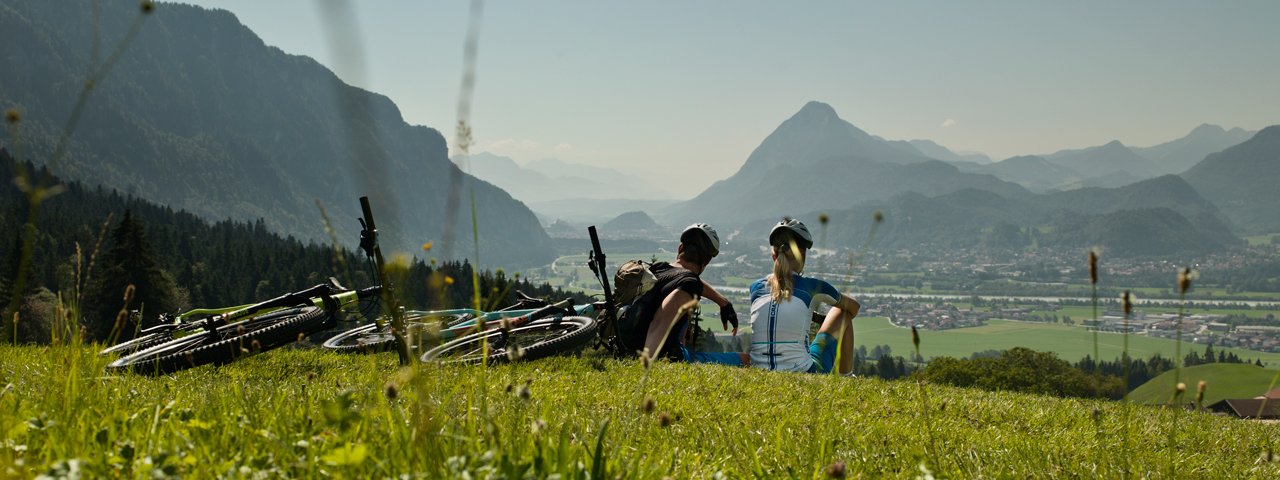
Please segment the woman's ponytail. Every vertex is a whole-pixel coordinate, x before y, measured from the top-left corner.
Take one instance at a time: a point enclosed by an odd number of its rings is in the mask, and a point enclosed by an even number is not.
[[[786,246],[773,246],[774,259],[773,274],[768,281],[772,299],[775,303],[789,300],[792,296],[794,285],[793,274],[802,271],[804,266],[804,256],[798,247]],[[796,252],[801,252],[798,259]]]

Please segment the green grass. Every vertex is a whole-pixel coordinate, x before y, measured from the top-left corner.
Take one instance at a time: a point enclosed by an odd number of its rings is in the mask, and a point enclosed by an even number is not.
[[[929,386],[928,415],[922,415],[916,383],[657,363],[649,373],[636,362],[581,359],[553,359],[497,368],[461,367],[395,371],[393,355],[344,356],[313,350],[285,350],[252,357],[221,368],[204,367],[160,378],[102,374],[103,361],[86,348],[0,347],[0,365],[6,385],[0,394],[0,466],[5,477],[28,477],[75,468],[86,478],[170,475],[192,478],[237,477],[442,478],[473,477],[651,478],[730,477],[820,477],[832,462],[843,462],[849,478],[915,478],[925,468],[944,478],[1006,477],[1119,477],[1126,468],[1139,476],[1159,475],[1172,466],[1182,477],[1275,478],[1280,466],[1257,458],[1279,446],[1272,426],[1195,413],[1142,407],[1130,423],[1121,422],[1122,404]],[[1154,434],[1175,419],[1186,430],[1175,445]],[[1123,437],[1147,438],[1127,461],[1115,453]],[[652,396],[656,406],[651,413],[638,408],[643,397]],[[394,398],[387,398],[388,385],[396,385]],[[937,447],[927,456],[924,444]]]
[[[1182,369],[1181,380],[1188,388],[1181,402],[1195,402],[1197,383],[1203,379],[1207,385],[1203,405],[1207,406],[1220,400],[1231,398],[1251,398],[1265,394],[1277,372],[1252,365],[1238,364],[1205,364]],[[1130,395],[1130,401],[1146,404],[1164,404],[1170,402],[1175,391],[1175,371],[1170,371],[1162,374],[1135,389]]]
[[[986,326],[937,331],[921,330],[921,354],[926,358],[938,356],[967,357],[973,353],[988,350],[1004,350],[1020,346],[1039,351],[1055,352],[1062,359],[1073,362],[1093,353],[1093,334],[1083,328],[1052,324],[998,320],[990,320]],[[912,350],[910,329],[894,327],[883,317],[855,318],[855,342],[868,348],[878,345],[889,345],[895,355],[907,356]],[[1146,358],[1158,352],[1166,358],[1173,358],[1177,341],[1129,335],[1129,354],[1135,358]],[[1123,337],[1117,333],[1099,333],[1099,353],[1104,361],[1121,357]],[[1214,348],[1235,353],[1245,360],[1261,359],[1269,367],[1280,368],[1280,354],[1230,348],[1226,349]],[[1182,351],[1184,355],[1193,351],[1202,353],[1206,346],[1183,341]]]
[[[1243,237],[1251,246],[1268,245],[1272,245],[1276,237],[1280,236],[1280,233],[1270,233],[1266,234],[1249,236]]]

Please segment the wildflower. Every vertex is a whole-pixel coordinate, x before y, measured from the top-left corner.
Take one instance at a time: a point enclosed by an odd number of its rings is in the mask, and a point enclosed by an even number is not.
[[[140,6],[141,12],[144,14],[148,14],[154,11],[155,5],[153,0],[142,0]]]
[[[826,476],[829,478],[841,479],[846,477],[846,464],[842,461],[835,461],[827,466],[825,470]]]
[[[507,351],[508,360],[514,362],[520,360],[524,355],[523,348],[519,345],[512,345]]]
[[[884,216],[882,212],[880,211],[876,211],[873,216],[874,222],[878,224],[883,222]]]
[[[1207,385],[1206,381],[1200,380],[1197,387],[1197,397],[1196,401],[1198,405],[1202,403],[1204,395]]]
[[[432,249],[433,245],[433,241],[429,241],[422,244],[421,248],[424,252],[428,252]]]
[[[398,387],[393,383],[388,383],[385,388],[385,395],[388,400],[393,401],[398,398]]]
[[[531,431],[534,435],[538,435],[547,428],[547,424],[545,420],[540,418],[531,423]]]
[[[662,427],[667,427],[671,425],[673,421],[672,416],[666,412],[662,412],[659,416],[659,425]]]
[[[1122,297],[1122,303],[1124,315],[1127,317],[1132,314],[1132,308],[1133,298],[1129,290],[1124,290]]]
[[[1180,396],[1185,393],[1186,389],[1186,384],[1182,382],[1179,382],[1176,386],[1175,390],[1176,390],[1177,395]]]
[[[450,276],[445,276],[444,279],[444,283],[447,285],[451,285],[456,281]]]
[[[508,383],[505,388],[506,393],[512,393],[514,389],[514,385],[510,383]]]
[[[912,340],[913,344],[918,351],[920,340],[918,332],[916,326],[913,325],[911,331],[912,329]]]
[[[1178,274],[1178,285],[1180,294],[1185,294],[1189,289],[1191,285],[1192,273],[1189,267],[1183,267]]]
[[[655,404],[654,399],[650,396],[646,395],[641,404],[641,411],[645,413],[650,413],[654,410]]]
[[[819,215],[819,222],[820,224],[825,226],[829,221],[829,216],[825,213],[823,213]]]
[[[5,118],[6,122],[12,124],[20,122],[22,116],[20,111],[16,108],[11,108],[6,110],[5,114]]]
[[[527,383],[519,387],[516,392],[517,397],[523,400],[529,400],[531,397],[531,391]]]
[[[251,351],[255,352],[256,353],[261,351],[261,344],[258,339],[253,339],[250,345],[251,347]]]

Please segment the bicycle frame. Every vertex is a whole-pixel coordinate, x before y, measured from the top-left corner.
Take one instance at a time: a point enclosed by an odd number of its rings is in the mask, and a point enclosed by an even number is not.
[[[312,305],[323,308],[338,308],[346,306],[365,298],[381,295],[381,287],[376,286],[358,290],[344,290],[332,284],[320,284],[308,289],[283,295],[274,299],[258,303],[231,307],[207,309],[193,309],[175,316],[173,322],[142,329],[139,334],[167,333],[185,326],[198,326],[207,330],[212,330],[224,325],[232,324],[249,317],[269,313],[283,309],[305,305]],[[199,318],[191,320],[194,316]]]

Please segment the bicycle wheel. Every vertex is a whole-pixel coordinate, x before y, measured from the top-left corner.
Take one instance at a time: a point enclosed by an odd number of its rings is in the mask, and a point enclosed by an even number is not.
[[[389,320],[385,320],[381,327],[375,323],[364,325],[342,332],[325,341],[322,345],[325,348],[341,352],[377,353],[394,349],[395,338],[392,334]],[[427,333],[433,325],[446,325],[469,318],[471,315],[455,314],[449,315],[430,315],[410,316],[405,318],[406,328],[411,336],[411,348],[419,344],[423,334]]]
[[[154,333],[142,335],[106,348],[99,352],[100,355],[107,355],[117,353],[126,355],[137,351],[150,348],[165,343],[174,339],[173,331],[163,333]]]
[[[463,336],[429,350],[422,355],[421,360],[427,362],[463,364],[478,364],[485,360],[482,343],[488,342],[488,364],[494,364],[509,361],[532,360],[575,351],[588,345],[596,337],[597,325],[591,318],[579,316],[567,316],[559,320],[543,319],[506,331],[496,328]]]
[[[302,337],[323,329],[333,318],[324,308],[311,306],[280,310],[221,327],[180,338],[121,357],[107,366],[107,370],[126,370],[142,373],[168,373],[205,364],[225,364],[243,356],[270,350],[297,340]]]

